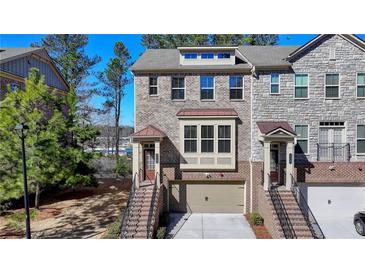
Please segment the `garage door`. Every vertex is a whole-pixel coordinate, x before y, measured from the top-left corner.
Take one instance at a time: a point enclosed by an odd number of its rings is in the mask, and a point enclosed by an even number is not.
[[[170,212],[184,212],[207,213],[244,213],[244,204],[245,200],[244,193],[244,186],[242,182],[238,183],[210,182],[206,183],[194,182],[180,182],[176,183],[170,183],[169,201],[170,207]]]
[[[306,193],[308,204],[316,217],[320,218],[323,217],[339,217],[343,216],[352,217],[357,212],[361,210],[365,210],[365,187],[361,186],[314,186],[302,185],[301,187],[304,194]]]

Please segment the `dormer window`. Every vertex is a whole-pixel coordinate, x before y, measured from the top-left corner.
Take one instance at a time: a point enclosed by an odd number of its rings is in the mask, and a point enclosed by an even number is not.
[[[184,56],[185,59],[197,59],[197,53],[185,53]]]
[[[202,53],[201,55],[201,59],[214,59],[214,53]]]
[[[230,57],[230,53],[218,53],[218,59],[229,59]]]

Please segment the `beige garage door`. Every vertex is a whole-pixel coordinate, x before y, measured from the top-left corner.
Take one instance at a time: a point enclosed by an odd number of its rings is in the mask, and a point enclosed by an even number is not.
[[[244,204],[245,200],[244,193],[244,186],[242,182],[234,183],[220,183],[210,182],[206,183],[192,182],[180,182],[176,183],[171,183],[170,186],[169,196],[170,212],[183,212],[206,213],[244,213]]]

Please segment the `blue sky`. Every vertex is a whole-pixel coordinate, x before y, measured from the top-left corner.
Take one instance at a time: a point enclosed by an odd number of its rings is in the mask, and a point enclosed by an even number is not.
[[[113,56],[113,47],[116,41],[122,41],[127,47],[132,57],[133,61],[137,59],[138,57],[144,50],[140,43],[141,41],[141,35],[136,34],[114,35],[116,34],[111,35],[103,34],[99,35],[95,34],[96,35],[89,35],[89,43],[85,51],[90,55],[99,55],[103,60],[95,66],[93,70],[96,71],[102,71],[111,57]],[[0,47],[28,47],[33,42],[39,42],[44,35],[23,35],[18,34],[14,35],[0,35]],[[133,125],[133,84],[131,84],[126,87],[126,95],[123,100],[122,107],[121,123],[127,125]],[[279,35],[279,45],[302,45],[317,35],[305,34],[298,34],[294,35],[288,34],[283,35]],[[92,103],[99,107],[102,102],[102,99],[97,97],[93,99]],[[363,39],[365,39],[365,35],[358,35]]]

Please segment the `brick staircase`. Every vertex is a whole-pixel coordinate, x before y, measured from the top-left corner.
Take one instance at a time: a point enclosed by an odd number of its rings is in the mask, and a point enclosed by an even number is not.
[[[274,224],[279,232],[281,238],[313,239],[314,238],[311,231],[299,206],[292,192],[287,190],[279,189],[281,190],[276,190],[276,193],[273,198],[269,191],[266,191],[265,194],[270,206],[274,221]],[[277,205],[275,207],[273,202]],[[286,230],[284,233],[284,229]]]
[[[122,224],[121,238],[128,239],[147,239],[152,238],[155,226],[158,216],[158,205],[159,193],[160,189],[155,186],[156,185],[149,182],[142,182],[140,188],[134,190],[130,199],[128,210],[125,211],[127,215],[125,216],[126,220]]]

